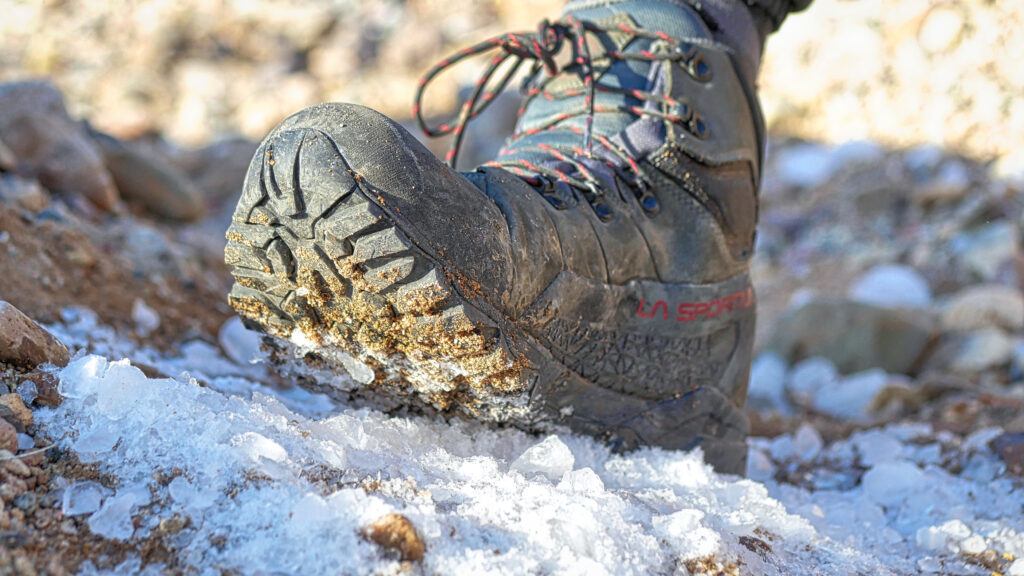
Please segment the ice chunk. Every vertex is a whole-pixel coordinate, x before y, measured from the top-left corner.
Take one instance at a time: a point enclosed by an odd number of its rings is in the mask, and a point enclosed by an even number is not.
[[[92,532],[106,538],[121,540],[125,540],[131,537],[134,531],[131,514],[132,509],[135,505],[135,494],[120,494],[107,498],[100,509],[89,518],[88,523]]]
[[[347,354],[339,353],[340,359],[345,369],[354,380],[362,384],[370,384],[375,378],[375,373],[369,366]]]
[[[262,336],[257,332],[249,330],[245,327],[239,317],[233,316],[223,323],[218,332],[218,342],[227,357],[239,365],[246,365],[259,355]]]
[[[95,458],[103,454],[112,450],[120,438],[120,436],[115,429],[106,427],[98,427],[82,435],[73,445],[73,449],[81,454],[90,458]]]
[[[785,389],[786,379],[789,367],[784,359],[774,352],[765,352],[758,356],[751,366],[750,384],[748,394],[748,406],[757,409],[780,409],[786,407]]]
[[[926,484],[926,478],[923,472],[914,464],[904,461],[892,461],[878,464],[867,471],[862,478],[862,485],[865,495],[874,502],[883,506],[893,506],[899,504],[915,491],[923,489]]]
[[[891,378],[883,369],[871,369],[845,377],[840,380],[833,380],[822,386],[814,392],[813,405],[816,410],[834,416],[855,421],[864,421],[869,419],[872,407],[878,394],[890,384]]]
[[[92,513],[99,509],[102,501],[112,492],[95,481],[84,481],[75,483],[65,488],[62,496],[61,511],[64,516],[71,516]]]
[[[18,450],[21,451],[28,450],[34,448],[35,444],[33,437],[23,433],[17,433],[17,440]]]
[[[278,443],[258,433],[252,432],[246,432],[232,439],[232,445],[239,447],[242,453],[252,461],[257,462],[264,458],[271,461],[278,462],[284,462],[288,457],[287,451]]]
[[[599,475],[590,468],[583,468],[575,471],[571,470],[565,473],[558,485],[558,489],[569,492],[587,494],[597,494],[601,493],[605,490],[605,486]]]
[[[1006,576],[1024,576],[1024,558],[1018,558],[1010,565],[1006,572]]]
[[[822,449],[824,445],[822,438],[815,428],[807,423],[802,423],[794,435],[793,440],[793,449],[796,457],[803,461],[809,461],[814,459]]]
[[[830,360],[820,357],[813,357],[804,360],[795,365],[789,376],[787,383],[787,389],[795,398],[805,402],[811,401],[820,388],[835,383],[838,379],[838,372],[835,366]]]
[[[133,303],[131,314],[132,319],[135,324],[135,332],[141,336],[147,336],[158,328],[161,322],[159,314],[142,300],[137,298]]]
[[[512,463],[511,468],[525,475],[540,474],[552,481],[558,481],[566,473],[572,470],[575,462],[574,456],[564,442],[556,436],[552,435],[529,448]]]
[[[748,453],[746,476],[753,480],[760,481],[764,481],[772,478],[775,472],[775,467],[771,459],[763,451],[751,448]]]
[[[915,535],[915,542],[919,548],[934,552],[950,551],[955,553],[961,549],[960,543],[971,536],[971,529],[962,520],[951,520],[937,526],[928,526],[918,529]],[[982,552],[985,547],[983,538],[982,540]],[[976,546],[976,541],[971,543]]]
[[[883,462],[899,459],[903,450],[903,445],[897,438],[877,430],[856,433],[853,437],[852,442],[860,456],[860,460],[863,465],[871,467]]]
[[[683,559],[701,558],[713,555],[720,548],[721,538],[717,533],[702,525],[705,513],[695,509],[687,509],[675,512],[669,515],[653,517],[652,523],[655,533],[660,535],[674,548],[680,551]]]
[[[932,296],[930,287],[922,275],[912,268],[904,265],[884,264],[873,268],[858,278],[849,290],[848,295],[855,300],[862,302],[890,308],[926,308],[932,303]]]
[[[16,391],[21,397],[23,401],[26,405],[30,405],[37,398],[38,390],[36,383],[30,380],[25,380],[16,387]]]

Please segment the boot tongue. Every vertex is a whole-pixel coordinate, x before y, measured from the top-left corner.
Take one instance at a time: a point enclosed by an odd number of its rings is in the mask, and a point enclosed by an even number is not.
[[[697,14],[688,6],[683,3],[670,0],[573,0],[566,5],[562,16],[572,15],[581,20],[598,21],[605,19],[614,19],[626,15],[640,28],[652,31],[661,31],[678,40],[706,40],[711,38],[710,32]]]
[[[662,32],[677,40],[707,41],[712,36],[698,15],[686,5],[667,0],[574,0],[567,5],[563,15],[611,28],[623,25],[633,28]],[[584,85],[579,76],[571,72],[563,72],[544,86],[546,91],[555,94],[558,98],[549,98],[542,94],[533,98],[518,123],[518,131],[528,133],[557,124],[558,128],[578,131],[586,125]],[[622,52],[638,52],[649,49],[652,43],[650,39],[636,37],[624,31],[615,30],[602,34],[588,34],[588,38],[596,35],[600,40],[588,42],[596,63],[596,83],[606,88],[648,91],[654,81],[651,62],[614,60],[609,64],[606,49]],[[636,118],[633,114],[597,112],[594,121],[594,133],[610,137],[626,129]],[[595,100],[597,109],[613,110],[630,106],[643,107],[645,102],[624,94],[598,91]],[[540,132],[519,140],[510,148],[519,150],[552,137],[550,133]],[[581,95],[568,97],[563,94],[568,89]]]

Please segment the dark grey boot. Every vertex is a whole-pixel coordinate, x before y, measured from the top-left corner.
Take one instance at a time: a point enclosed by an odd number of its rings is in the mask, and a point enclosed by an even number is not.
[[[466,51],[495,50],[509,66],[521,60],[536,62],[517,131],[497,160],[472,173],[460,174],[436,158],[395,122],[365,107],[341,104],[316,105],[287,119],[267,137],[252,162],[228,237],[226,258],[237,281],[229,299],[243,317],[275,337],[279,351],[304,358],[294,366],[316,387],[349,399],[368,399],[379,407],[459,414],[530,429],[568,429],[602,438],[622,450],[648,444],[671,449],[703,448],[707,460],[723,471],[743,473],[747,422],[743,412],[754,330],[755,300],[747,272],[753,248],[763,141],[762,120],[749,71],[688,6],[664,0],[577,3],[559,23],[543,25],[537,34],[506,35]],[[486,107],[494,90],[481,83],[457,123],[434,130],[456,132]],[[575,57],[564,67],[555,60],[561,50]]]

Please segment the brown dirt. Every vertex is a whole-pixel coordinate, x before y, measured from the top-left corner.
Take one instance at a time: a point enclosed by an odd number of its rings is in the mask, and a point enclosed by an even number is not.
[[[47,323],[58,321],[61,308],[74,305],[86,307],[96,312],[102,322],[128,335],[133,333],[131,310],[135,298],[140,298],[160,314],[161,324],[147,339],[150,345],[165,347],[188,336],[214,337],[219,327],[231,314],[224,297],[227,292],[227,273],[222,264],[210,263],[201,278],[164,278],[162,286],[132,273],[132,266],[117,256],[113,247],[98,246],[85,234],[59,222],[43,219],[27,222],[14,209],[0,205],[0,230],[7,232],[6,241],[0,244],[0,298],[8,301],[36,321]]]

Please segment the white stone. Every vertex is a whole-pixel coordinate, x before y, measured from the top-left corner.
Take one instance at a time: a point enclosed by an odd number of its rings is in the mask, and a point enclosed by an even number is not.
[[[805,462],[813,460],[820,452],[824,445],[823,439],[815,428],[807,423],[802,423],[793,436],[793,448],[797,458]]]
[[[967,335],[949,364],[949,369],[955,372],[971,374],[980,372],[1003,365],[1012,359],[1014,347],[1013,340],[1000,330],[990,328],[973,332]]]
[[[988,284],[969,287],[954,295],[944,308],[942,316],[942,324],[945,329],[955,331],[989,328],[1002,328],[1008,330],[1017,330],[1024,329],[1024,296],[1018,288],[1002,285]]]
[[[883,264],[873,268],[858,278],[848,291],[848,296],[857,301],[892,308],[926,308],[932,303],[932,296],[930,287],[922,275],[909,266],[894,264]]]
[[[1024,576],[1024,558],[1018,558],[1010,565],[1006,572],[1006,576]]]
[[[787,404],[785,393],[786,380],[789,368],[785,360],[775,352],[766,352],[759,355],[752,364],[748,394],[748,405],[754,408],[779,409],[785,408]]]
[[[839,376],[834,364],[830,360],[820,357],[812,357],[804,360],[796,364],[790,372],[786,387],[789,394],[799,401],[806,403],[811,401],[819,389],[825,386],[833,384],[838,380]]]
[[[133,303],[131,314],[132,319],[135,324],[135,332],[141,336],[147,336],[159,327],[161,322],[159,314],[153,309],[146,304],[143,300],[136,298]]]
[[[823,413],[854,421],[865,421],[869,419],[878,394],[888,387],[893,378],[883,370],[879,369],[872,369],[844,377],[830,382],[817,390],[813,397],[813,407]]]

